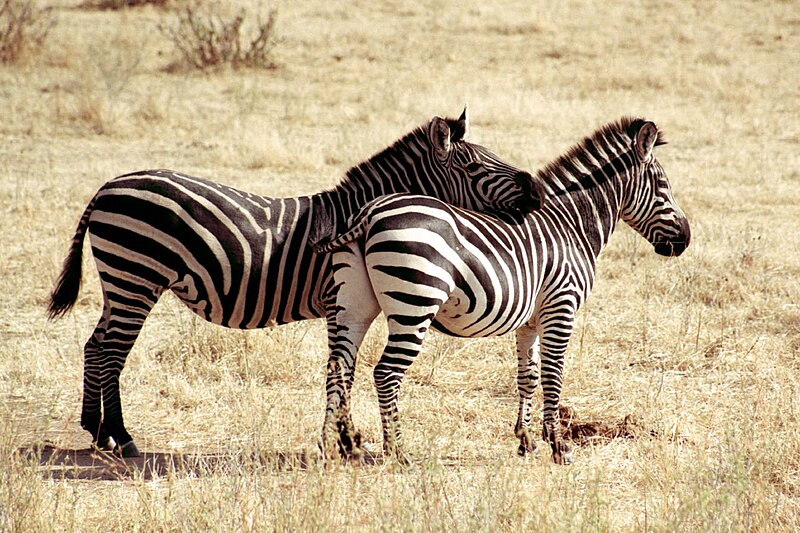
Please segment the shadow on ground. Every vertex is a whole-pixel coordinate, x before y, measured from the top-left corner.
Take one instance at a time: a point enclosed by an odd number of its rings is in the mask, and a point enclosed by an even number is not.
[[[185,477],[201,477],[217,474],[229,475],[264,470],[274,473],[309,469],[322,465],[319,453],[297,452],[268,452],[250,456],[216,453],[145,452],[139,457],[123,459],[112,453],[99,451],[92,448],[73,449],[60,447],[50,443],[39,446],[33,446],[20,449],[20,454],[34,462],[38,461],[44,479],[90,480],[109,481],[137,479],[149,480],[174,475]],[[561,405],[559,409],[563,438],[580,446],[600,443],[619,438],[631,439],[646,435],[653,436],[655,432],[647,430],[630,415],[617,422],[590,421],[580,420],[573,409]],[[364,453],[359,460],[352,463],[364,466],[375,466],[384,464],[383,456]],[[446,464],[465,466],[463,458],[439,457]]]
[[[264,468],[272,472],[279,471],[305,470],[311,466],[320,464],[320,458],[304,452],[277,452],[250,457],[238,456],[231,454],[209,454],[197,453],[191,454],[171,452],[143,452],[140,457],[130,458],[121,458],[111,453],[90,449],[66,449],[49,444],[43,446],[20,449],[20,454],[34,461],[38,460],[44,478],[53,479],[96,480],[117,480],[140,479],[148,480],[177,474],[183,477],[198,477],[224,473],[249,472]]]

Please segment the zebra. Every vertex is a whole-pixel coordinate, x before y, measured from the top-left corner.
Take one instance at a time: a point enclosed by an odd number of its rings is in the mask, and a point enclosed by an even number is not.
[[[406,464],[409,459],[402,450],[397,398],[404,374],[417,356],[429,326],[456,337],[484,337],[516,332],[518,411],[514,432],[519,441],[518,453],[523,456],[536,449],[531,427],[533,394],[541,379],[543,394],[543,439],[550,444],[554,463],[572,463],[572,452],[560,436],[558,413],[565,353],[574,325],[575,315],[593,287],[597,259],[621,218],[654,246],[656,254],[679,257],[690,244],[690,228],[687,218],[675,200],[666,173],[652,151],[666,140],[653,122],[627,116],[602,127],[542,169],[527,188],[531,201],[542,206],[531,213],[477,213],[448,205],[437,199],[402,193],[381,197],[365,205],[352,221],[347,232],[336,235],[319,228],[315,246],[321,252],[332,252],[337,290],[334,336],[330,341],[330,360],[326,394],[328,411],[348,411],[347,402],[357,350],[371,322],[382,311],[387,319],[388,341],[373,373],[381,415],[384,453]]]
[[[83,389],[81,427],[91,434],[93,446],[129,458],[140,454],[123,421],[119,387],[120,373],[148,314],[164,292],[170,290],[195,313],[210,322],[231,328],[251,329],[328,316],[333,286],[330,255],[316,253],[307,241],[315,211],[322,209],[333,228],[338,228],[363,205],[382,194],[404,191],[433,196],[468,209],[525,210],[527,201],[521,186],[531,175],[507,163],[486,148],[466,141],[469,123],[466,107],[458,119],[435,117],[369,159],[351,168],[336,187],[314,195],[291,198],[266,198],[214,182],[168,170],[149,170],[120,175],[102,185],[83,212],[49,301],[48,314],[51,319],[66,314],[76,302],[81,282],[83,240],[88,231],[102,290],[104,310],[84,349]]]

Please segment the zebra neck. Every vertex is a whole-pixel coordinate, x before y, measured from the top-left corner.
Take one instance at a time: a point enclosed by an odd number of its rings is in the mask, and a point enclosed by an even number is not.
[[[549,172],[545,180],[551,196],[551,200],[563,221],[572,227],[586,256],[594,261],[608,242],[620,218],[621,208],[625,185],[634,163],[633,151],[626,151],[593,168],[590,172],[580,172],[574,164],[563,165],[561,173]]]

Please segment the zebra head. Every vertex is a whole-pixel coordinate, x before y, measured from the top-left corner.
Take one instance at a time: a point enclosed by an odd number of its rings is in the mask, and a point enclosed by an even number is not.
[[[474,210],[517,211],[527,213],[539,208],[542,200],[541,189],[535,187],[536,182],[529,173],[505,162],[486,147],[466,141],[469,129],[468,111],[466,105],[459,119],[434,117],[429,124],[428,131],[430,142],[438,164],[445,170],[444,182],[449,190],[450,202]]]
[[[631,177],[621,211],[621,218],[652,244],[657,254],[664,256],[680,256],[689,245],[691,234],[688,219],[676,201],[665,171],[653,153],[654,147],[667,143],[654,123],[635,118],[627,129],[627,133],[632,138],[634,163]]]

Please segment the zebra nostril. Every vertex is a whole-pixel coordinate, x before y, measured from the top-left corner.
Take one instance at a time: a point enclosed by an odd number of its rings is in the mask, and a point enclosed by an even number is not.
[[[689,246],[691,239],[691,231],[689,223],[687,218],[684,218],[681,222],[681,228],[684,239],[684,249]]]

